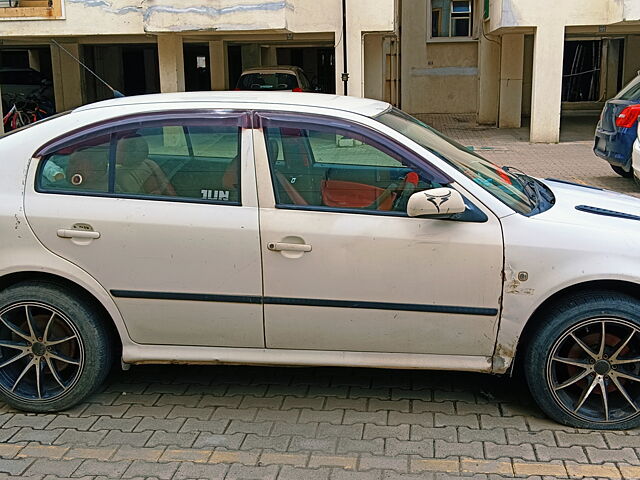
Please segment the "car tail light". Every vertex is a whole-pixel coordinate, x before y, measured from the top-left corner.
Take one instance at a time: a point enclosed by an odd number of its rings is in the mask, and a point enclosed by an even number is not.
[[[235,91],[241,91],[241,89],[236,87],[234,90]]]
[[[616,120],[616,124],[618,127],[631,128],[634,124],[640,115],[640,105],[634,105],[627,107],[617,116]]]
[[[294,87],[292,91],[295,92],[303,92],[302,88],[298,87],[295,88]]]

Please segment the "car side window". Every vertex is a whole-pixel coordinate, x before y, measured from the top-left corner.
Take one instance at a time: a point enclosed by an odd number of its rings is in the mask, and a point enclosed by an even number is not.
[[[415,169],[396,152],[360,134],[337,127],[322,125],[279,126],[272,122],[264,129],[277,206],[318,207],[345,210],[371,210],[385,212],[405,212],[408,199],[415,192],[440,186]]]
[[[238,126],[208,125],[201,122],[167,122],[135,123],[135,127],[122,129],[81,142],[78,146],[67,147],[48,155],[39,171],[38,184],[41,190],[86,193],[92,192],[135,197],[198,200],[235,203],[240,202],[240,130]]]
[[[109,193],[108,169],[110,145],[110,135],[100,135],[89,138],[85,138],[63,148],[47,156],[43,161],[43,165],[39,171],[38,183],[41,188],[48,190],[91,193]]]

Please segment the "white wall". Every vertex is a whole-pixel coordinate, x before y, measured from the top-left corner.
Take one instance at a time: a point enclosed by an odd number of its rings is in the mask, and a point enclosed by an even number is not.
[[[623,21],[636,21],[640,20],[640,1],[636,0],[624,0]]]
[[[631,15],[636,15],[636,18],[640,18],[640,1],[636,0],[490,0],[490,31],[507,27],[527,27],[545,25],[577,26],[582,25],[605,25],[623,21],[625,9]]]

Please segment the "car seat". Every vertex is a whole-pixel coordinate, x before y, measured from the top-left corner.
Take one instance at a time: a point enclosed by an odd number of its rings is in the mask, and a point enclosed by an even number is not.
[[[289,192],[296,191],[307,205],[322,205],[321,190],[321,183],[325,178],[326,174],[325,170],[314,166],[310,151],[307,147],[309,142],[305,130],[294,128],[280,128],[284,165],[273,165],[273,169],[277,172],[276,177],[282,176],[285,180],[279,179],[281,184],[289,184],[284,189],[290,198]],[[299,200],[291,199],[294,204],[300,204]]]
[[[116,149],[116,192],[139,194],[176,196],[175,189],[160,167],[152,160],[148,158],[149,150],[147,141],[139,135],[132,135],[121,138],[118,142]]]

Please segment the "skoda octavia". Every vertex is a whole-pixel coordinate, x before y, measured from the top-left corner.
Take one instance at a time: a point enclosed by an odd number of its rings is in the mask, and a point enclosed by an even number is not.
[[[224,363],[353,366],[458,370],[504,374],[521,365],[535,400],[552,419],[577,427],[620,429],[640,425],[640,199],[556,180],[535,179],[516,169],[497,167],[388,104],[371,100],[303,93],[210,92],[121,98],[88,105],[0,138],[0,395],[9,405],[32,412],[56,411],[75,405],[100,385],[112,363]]]

